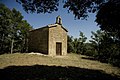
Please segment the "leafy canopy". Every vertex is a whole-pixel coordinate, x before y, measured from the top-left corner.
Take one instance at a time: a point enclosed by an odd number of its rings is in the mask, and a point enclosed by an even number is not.
[[[105,30],[107,32],[112,33],[112,35],[113,35],[120,39],[120,35],[119,37],[120,33],[120,15],[119,17],[120,13],[120,0],[111,0],[109,1],[101,6],[101,7],[96,16],[96,21],[102,30]]]
[[[81,19],[86,19],[88,17],[88,13],[95,13],[96,11],[97,15],[96,18],[96,22],[97,22],[101,29],[109,32],[115,32],[113,33],[118,34],[114,36],[119,37],[120,33],[120,16],[119,18],[120,12],[120,0],[63,0],[63,8],[65,8],[69,11],[68,12],[74,13],[72,14],[76,17],[74,18]],[[61,0],[15,0],[22,5],[24,10],[28,13],[30,12],[33,13],[37,12],[38,13],[51,13],[58,10],[58,7],[60,2],[59,1]]]
[[[0,3],[0,51],[1,51],[0,53],[9,53],[11,50],[11,54],[13,52],[18,52],[18,51],[20,52],[27,51],[27,46],[28,32],[31,28],[30,24],[25,20],[23,20],[23,17],[20,12],[13,8],[12,10],[11,10],[5,6],[6,5]]]
[[[101,5],[102,4],[110,0],[62,0],[63,4],[64,4],[63,7],[63,8],[67,8],[68,10],[68,12],[72,12],[73,14],[74,16],[75,14],[75,18],[79,18],[77,19],[83,18],[83,19],[87,17],[88,16],[87,13],[89,12],[93,12],[93,13],[98,10]],[[38,13],[51,13],[58,10],[58,7],[60,2],[59,1],[61,0],[16,0],[16,2],[20,3],[25,11],[28,13],[30,12],[33,13],[37,12]]]

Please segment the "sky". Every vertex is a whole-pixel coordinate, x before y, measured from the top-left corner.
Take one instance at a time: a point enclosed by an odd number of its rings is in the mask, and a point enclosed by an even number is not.
[[[22,6],[14,0],[0,0],[0,2],[4,4],[9,8],[11,9],[14,8],[19,11],[20,11],[23,16],[24,16],[24,20],[28,20],[27,21],[32,27],[36,29],[42,27],[43,27],[49,24],[54,24],[56,20],[56,18],[59,14],[60,15],[62,19],[62,23],[64,27],[68,30],[68,35],[75,37],[73,38],[78,38],[79,36],[80,31],[82,31],[84,34],[88,39],[89,41],[92,34],[91,35],[91,31],[95,31],[94,32],[99,29],[99,26],[96,25],[98,24],[94,22],[95,20],[95,14],[91,13],[90,13],[88,18],[86,19],[88,20],[75,20],[74,15],[72,13],[68,13],[67,9],[62,8],[62,3],[61,1],[63,0],[60,0],[59,9],[57,12],[54,12],[50,14],[46,13],[47,14],[39,13],[41,14],[33,13],[29,13],[29,14],[24,11]]]

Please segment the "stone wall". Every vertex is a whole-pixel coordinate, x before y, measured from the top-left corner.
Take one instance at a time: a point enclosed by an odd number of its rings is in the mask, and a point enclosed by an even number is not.
[[[48,27],[42,27],[44,28],[40,28],[35,30],[30,31],[28,45],[30,46],[28,48],[29,52],[40,52],[46,54],[48,54],[48,36],[49,38],[48,31]]]
[[[39,52],[50,55],[55,56],[56,54],[56,43],[61,43],[62,45],[61,55],[66,55],[67,53],[67,31],[65,30],[66,29],[61,26],[63,25],[56,24],[55,25],[51,25],[46,27],[41,28],[30,31],[28,43],[29,47],[28,48],[29,52]]]
[[[53,56],[56,55],[56,42],[58,42],[62,43],[62,55],[66,55],[67,53],[67,32],[60,26],[62,25],[57,25],[57,26],[49,28],[49,44],[48,42],[49,46],[49,52],[48,50],[49,53],[48,54]]]

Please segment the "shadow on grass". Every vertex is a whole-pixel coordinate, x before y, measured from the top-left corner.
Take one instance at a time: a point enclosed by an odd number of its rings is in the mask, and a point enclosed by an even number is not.
[[[98,60],[93,57],[88,57],[90,56],[86,57],[82,57],[82,59],[94,60],[96,60],[96,61]]]
[[[104,71],[94,70],[87,69],[83,68],[73,67],[68,66],[70,67],[53,66],[37,65],[33,65],[35,66],[10,66],[3,69],[0,69],[0,80],[118,80],[117,76],[112,76],[103,72]]]

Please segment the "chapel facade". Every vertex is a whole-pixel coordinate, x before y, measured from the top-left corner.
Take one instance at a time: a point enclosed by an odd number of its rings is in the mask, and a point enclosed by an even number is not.
[[[64,26],[63,28],[62,21],[62,20],[60,16],[58,16],[57,15],[55,24],[51,24],[44,27],[43,27],[36,29],[30,31],[29,34],[29,38],[28,42],[29,46],[28,48],[29,52],[39,52],[45,54],[54,56],[57,55],[66,55],[67,53],[67,31],[68,33],[67,28],[66,30]]]

